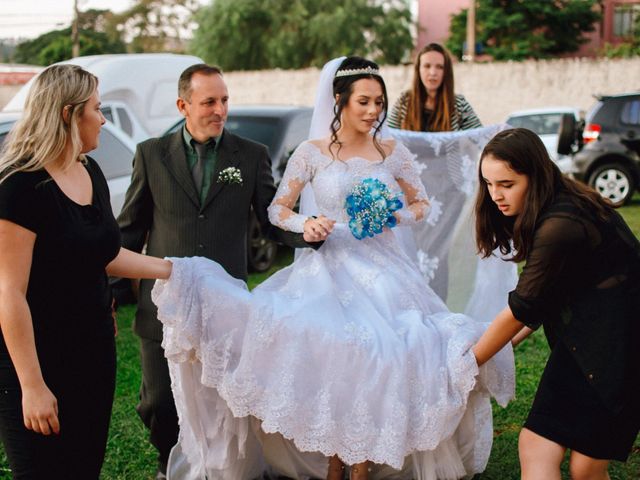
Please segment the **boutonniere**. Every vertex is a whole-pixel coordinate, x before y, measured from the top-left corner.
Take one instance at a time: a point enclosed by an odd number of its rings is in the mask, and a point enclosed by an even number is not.
[[[240,169],[233,167],[228,167],[223,170],[220,173],[217,180],[218,183],[235,184],[242,185],[243,181]]]

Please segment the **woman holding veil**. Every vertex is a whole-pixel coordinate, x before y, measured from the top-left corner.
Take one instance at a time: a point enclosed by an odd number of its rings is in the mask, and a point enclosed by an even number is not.
[[[428,211],[428,199],[414,167],[413,156],[404,146],[380,134],[387,108],[386,89],[376,64],[357,56],[331,61],[323,72],[319,95],[331,100],[316,107],[314,125],[323,117],[329,135],[302,143],[291,158],[270,210],[270,220],[279,227],[304,234],[308,241],[325,240],[317,251],[305,250],[292,265],[278,272],[251,292],[215,263],[201,258],[175,259],[171,279],[157,283],[152,294],[164,326],[164,339],[181,426],[180,439],[170,459],[170,478],[250,479],[265,472],[297,478],[341,479],[350,468],[350,479],[457,479],[482,471],[488,459],[492,438],[490,395],[504,405],[513,394],[513,360],[509,347],[479,370],[470,348],[487,326],[466,316],[449,312],[399,245],[393,227],[422,221]],[[311,184],[319,214],[309,218],[292,210],[303,187]]]

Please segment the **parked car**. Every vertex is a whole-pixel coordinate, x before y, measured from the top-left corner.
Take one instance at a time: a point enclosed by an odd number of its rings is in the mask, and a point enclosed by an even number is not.
[[[551,158],[559,167],[562,172],[567,174],[572,173],[572,161],[570,155],[563,155],[558,153],[558,138],[561,121],[563,115],[567,114],[573,117],[575,122],[579,122],[581,114],[579,109],[572,107],[550,107],[548,108],[531,109],[514,112],[507,117],[506,123],[513,127],[521,127],[531,130],[539,136],[548,151]]]
[[[76,57],[59,63],[79,65],[99,78],[98,88],[103,109],[110,107],[112,101],[116,115],[111,117],[115,124],[119,123],[117,112],[118,105],[125,104],[129,110],[129,117],[136,119],[148,135],[155,136],[160,135],[180,117],[176,107],[177,87],[179,77],[183,70],[194,64],[203,63],[203,60],[195,56],[164,53],[143,53],[139,54],[119,54],[97,55]],[[21,112],[29,89],[35,77],[22,87],[3,109],[4,112]],[[142,140],[139,134],[132,128],[131,135],[137,143]]]
[[[225,128],[231,132],[263,144],[267,147],[272,161],[272,168],[274,179],[278,184],[281,179],[289,158],[297,146],[308,137],[313,109],[308,107],[284,106],[238,106],[230,109]],[[268,270],[274,262],[277,252],[277,244],[263,236],[255,215],[251,213],[249,221],[247,244],[248,250],[248,263],[251,270],[260,272]],[[183,118],[166,131],[166,135],[172,133],[183,127],[184,122]]]
[[[100,166],[107,180],[110,192],[111,205],[115,216],[119,214],[124,202],[125,195],[131,180],[132,162],[135,150],[135,145],[131,139],[115,126],[107,122],[103,127],[100,134],[99,147],[88,154],[95,159]],[[0,148],[7,135],[19,117],[20,113],[0,113]]]
[[[628,203],[640,184],[640,92],[615,95],[596,96],[597,101],[588,113],[583,127],[567,116],[563,121],[557,152],[567,154],[575,151],[572,156],[574,174],[575,178],[588,184],[594,188],[603,196],[618,206]]]
[[[110,101],[105,103],[101,103],[100,109],[106,120],[112,123],[130,137],[135,144],[143,141],[150,137],[149,133],[146,130],[141,124],[137,117],[126,103],[118,101]]]

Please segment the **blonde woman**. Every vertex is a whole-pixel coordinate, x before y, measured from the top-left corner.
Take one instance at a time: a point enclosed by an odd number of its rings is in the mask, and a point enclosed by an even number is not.
[[[454,93],[454,77],[451,56],[440,44],[432,43],[425,46],[418,54],[414,63],[414,71],[412,89],[402,93],[390,113],[388,123],[390,127],[414,131],[444,132],[470,129],[483,126],[472,108],[463,95]]]
[[[171,270],[171,262],[139,255],[121,248],[119,230],[111,211],[107,183],[96,162],[83,154],[97,148],[100,130],[105,121],[101,113],[96,77],[75,65],[55,65],[44,70],[35,81],[26,102],[24,115],[7,138],[0,160],[0,326],[0,435],[15,478],[98,479],[104,456],[115,383],[116,360],[108,274],[149,278],[167,278]]]

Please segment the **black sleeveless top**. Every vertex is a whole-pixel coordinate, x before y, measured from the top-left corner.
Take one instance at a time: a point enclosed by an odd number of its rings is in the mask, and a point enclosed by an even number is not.
[[[542,325],[551,347],[560,340],[572,354],[589,383],[593,385],[606,405],[615,410],[619,407],[629,389],[640,388],[640,354],[640,244],[619,214],[611,208],[605,220],[578,207],[568,193],[560,192],[553,203],[541,214],[534,235],[533,244],[515,290],[509,294],[509,305],[515,317],[526,325],[535,329]]]
[[[15,173],[0,184],[0,217],[30,230],[36,234],[27,293],[27,300],[32,318],[37,352],[42,366],[49,362],[58,363],[65,357],[72,356],[76,342],[90,342],[106,336],[113,336],[113,321],[111,317],[111,294],[105,267],[117,254],[121,245],[119,228],[112,214],[107,183],[97,163],[89,158],[86,166],[93,186],[93,196],[91,205],[79,205],[66,196],[45,170]],[[0,373],[5,380],[7,375],[15,375],[3,338],[0,338]]]

